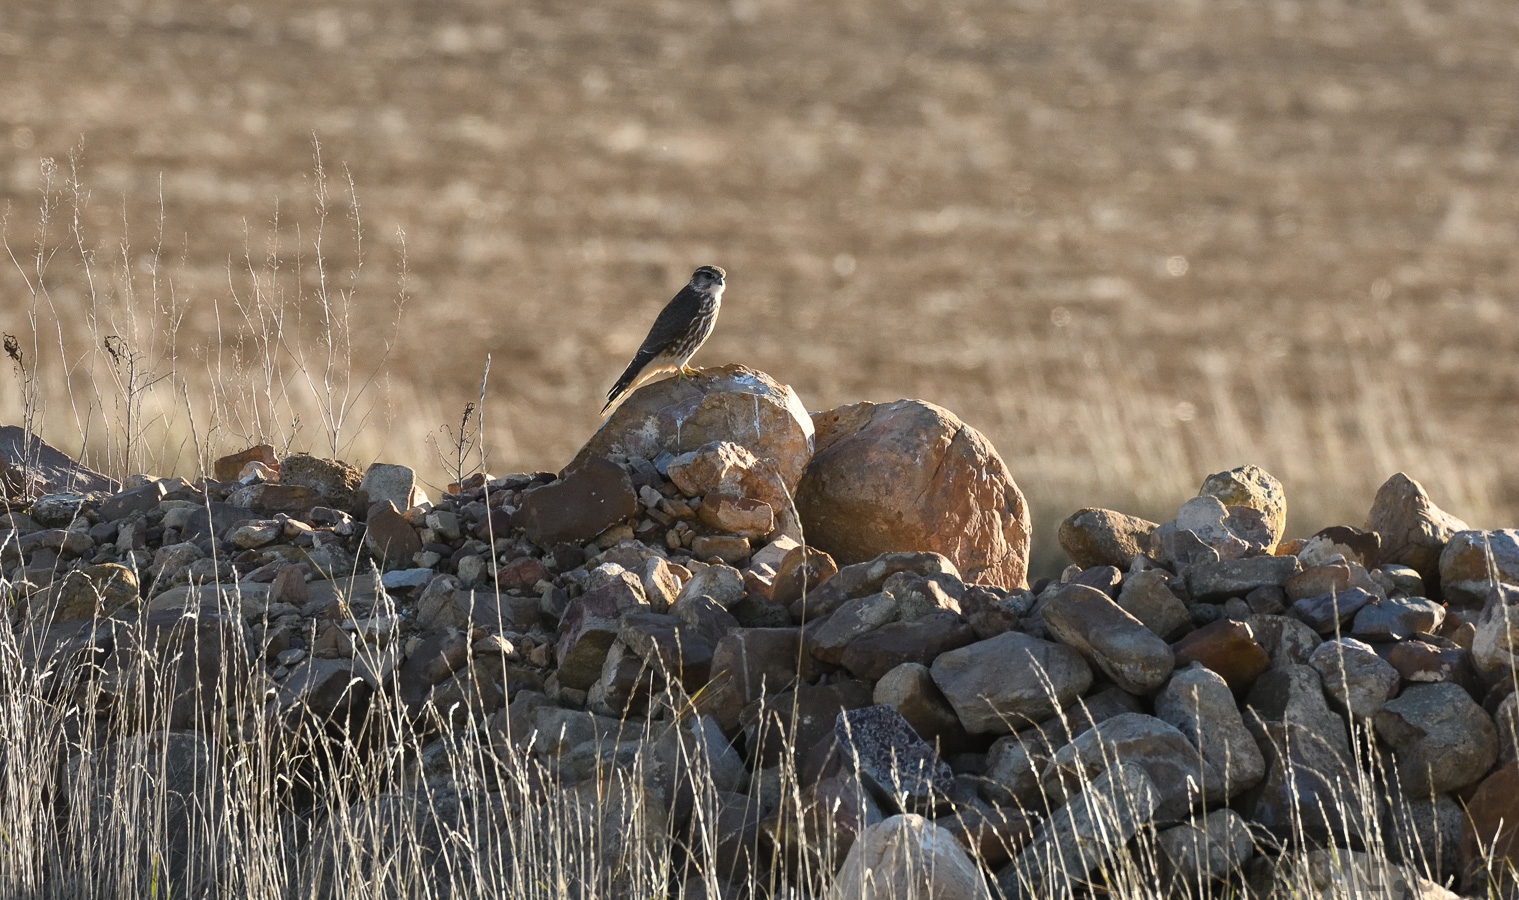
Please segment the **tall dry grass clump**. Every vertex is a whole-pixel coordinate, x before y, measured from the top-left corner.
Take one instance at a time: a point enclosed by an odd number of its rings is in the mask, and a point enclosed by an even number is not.
[[[418,402],[409,384],[395,389],[386,373],[401,333],[408,293],[403,232],[393,236],[398,263],[391,297],[369,297],[360,287],[368,251],[357,191],[350,178],[330,175],[315,143],[310,206],[289,217],[276,206],[264,234],[249,226],[243,251],[227,263],[225,293],[191,297],[177,290],[165,237],[171,226],[160,214],[156,241],[148,248],[96,240],[85,231],[86,212],[95,201],[85,183],[77,152],[66,161],[43,160],[35,221],[24,223],[10,210],[3,221],[3,240],[25,315],[7,334],[5,347],[18,387],[0,398],[0,417],[19,423],[90,465],[119,478],[138,472],[197,474],[217,455],[267,440],[282,450],[309,447],[332,457],[373,458],[385,444],[398,407],[427,414],[438,404]],[[427,425],[408,416],[406,426],[419,432],[407,447],[421,447]],[[186,339],[210,331],[215,340]]]

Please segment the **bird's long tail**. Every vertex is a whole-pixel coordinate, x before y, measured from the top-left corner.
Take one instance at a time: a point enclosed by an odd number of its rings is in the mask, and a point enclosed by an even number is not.
[[[654,358],[655,354],[646,354],[641,351],[636,355],[608,393],[606,403],[602,410],[603,416],[615,406],[631,391],[646,367]]]

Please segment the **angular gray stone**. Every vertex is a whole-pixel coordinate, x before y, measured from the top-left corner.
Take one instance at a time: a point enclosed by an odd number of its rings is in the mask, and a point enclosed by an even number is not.
[[[1194,821],[1161,831],[1157,836],[1160,852],[1162,886],[1183,894],[1195,886],[1224,880],[1235,874],[1254,854],[1254,840],[1243,817],[1231,809],[1224,807]]]
[[[1290,665],[1264,673],[1256,682],[1247,698],[1246,723],[1268,764],[1264,781],[1245,797],[1250,819],[1281,836],[1291,835],[1301,828],[1305,833],[1321,839],[1331,834],[1358,833],[1363,824],[1355,819],[1360,813],[1348,799],[1352,789],[1350,737],[1344,721],[1328,707],[1318,672],[1306,665]]]
[[[846,601],[820,625],[810,631],[807,641],[810,652],[818,659],[832,665],[838,665],[847,646],[858,637],[892,622],[915,619],[927,614],[931,610],[926,605],[906,608],[900,599],[888,593],[883,592]]]
[[[1047,629],[1056,639],[1078,651],[1090,663],[1100,669],[1123,689],[1136,694],[1147,694],[1163,684],[1173,668],[1174,656],[1168,644],[1099,590],[1070,583],[1059,591],[1043,610],[1043,620]]]
[[[1142,767],[1121,762],[1092,781],[1084,790],[1048,819],[1031,844],[997,874],[997,886],[1006,898],[1036,900],[1067,896],[1097,868],[1113,858],[1138,831],[1153,818],[1161,797]]]
[[[1396,473],[1378,491],[1368,516],[1366,530],[1378,532],[1381,542],[1380,562],[1405,565],[1415,570],[1432,590],[1439,590],[1439,558],[1446,544],[1454,534],[1467,529],[1466,523],[1438,508],[1421,485],[1403,473]]]
[[[1417,633],[1436,634],[1444,620],[1447,611],[1442,605],[1423,597],[1397,597],[1385,600],[1374,599],[1356,613],[1351,630],[1352,636],[1373,643],[1404,640]]]
[[[1371,594],[1360,588],[1349,588],[1347,590],[1299,600],[1291,608],[1291,613],[1319,634],[1327,636],[1348,629],[1356,614],[1374,598]]]
[[[711,666],[711,683],[695,697],[696,708],[712,716],[726,734],[732,735],[738,728],[740,715],[745,707],[764,696],[774,697],[793,688],[803,667],[801,648],[801,630],[794,628],[739,628],[721,637],[715,645]]]
[[[840,712],[833,732],[845,765],[855,771],[883,808],[907,812],[931,810],[948,795],[953,779],[951,770],[896,709],[884,704]]]
[[[1075,650],[1016,632],[1008,632],[993,638],[941,654],[929,668],[934,681],[950,702],[966,729],[972,733],[995,734],[1009,733],[1021,722],[1039,722],[1071,704],[1091,686],[1092,670]]]
[[[1321,675],[1326,693],[1354,719],[1368,719],[1376,714],[1386,702],[1396,695],[1401,679],[1396,669],[1376,653],[1370,645],[1353,638],[1327,640],[1311,654],[1309,664]]]
[[[647,609],[640,590],[636,593],[625,584],[619,581],[606,584],[570,601],[559,623],[560,637],[557,646],[560,683],[567,687],[582,690],[589,689],[599,678],[609,650],[620,629],[620,618],[624,612]]]
[[[745,591],[743,576],[739,570],[725,564],[715,563],[695,571],[682,587],[676,599],[676,603],[685,598],[700,596],[709,596],[723,608],[730,608],[744,597]]]
[[[1126,570],[1135,555],[1143,553],[1148,549],[1150,537],[1157,527],[1157,523],[1105,509],[1087,508],[1077,511],[1062,522],[1058,531],[1059,544],[1073,563],[1083,568],[1105,564]]]
[[[1118,606],[1140,621],[1162,640],[1174,640],[1192,627],[1191,617],[1185,605],[1167,585],[1168,574],[1162,570],[1152,569],[1126,575],[1116,602]]]
[[[563,542],[586,542],[609,528],[632,517],[637,513],[638,501],[629,476],[620,466],[601,458],[588,458],[567,469],[560,480],[527,492],[511,521],[512,526],[522,528],[535,544],[544,547]]]
[[[388,501],[401,511],[408,510],[426,500],[426,496],[417,485],[415,471],[408,466],[376,462],[370,465],[362,477],[359,488],[365,501],[365,506]]]
[[[968,645],[976,640],[975,633],[959,614],[946,610],[937,610],[913,620],[892,622],[857,637],[848,644],[840,659],[840,664],[855,676],[867,681],[876,681],[899,664],[910,662],[929,664],[941,653]]]
[[[1208,795],[1229,798],[1258,784],[1265,775],[1265,760],[1245,724],[1229,686],[1220,675],[1197,662],[1176,672],[1154,701],[1156,717],[1178,729],[1213,768],[1221,780],[1220,786],[1203,785]]]
[[[1322,642],[1322,638],[1306,624],[1297,619],[1279,615],[1253,615],[1247,621],[1260,644],[1270,655],[1273,668],[1282,668],[1287,665],[1306,665],[1314,649]]]
[[[1300,565],[1295,557],[1256,556],[1247,558],[1227,559],[1187,567],[1185,575],[1188,592],[1194,602],[1220,602],[1232,597],[1241,597],[1262,586],[1283,587],[1289,579],[1300,571]]]
[[[121,519],[134,513],[146,512],[156,507],[168,492],[166,482],[159,480],[155,480],[138,487],[112,494],[100,503],[99,512],[102,519],[109,520]]]
[[[1498,757],[1498,735],[1493,722],[1463,688],[1447,682],[1409,685],[1401,695],[1385,704],[1375,717],[1376,733],[1393,748],[1401,784],[1410,796],[1422,796],[1456,790],[1475,784],[1491,769]]]
[[[1204,792],[1210,786],[1222,787],[1222,778],[1177,729],[1157,718],[1137,713],[1127,713],[1101,722],[1056,752],[1041,777],[1046,794],[1057,797],[1074,793],[1119,761],[1126,765],[1137,765],[1145,771],[1159,796],[1154,815],[1163,821],[1183,819],[1206,800]]]
[[[19,426],[3,424],[0,428],[0,474],[16,494],[30,496],[82,491],[114,491],[120,486],[116,481],[77,462],[67,455]]]
[[[899,573],[908,572],[935,579],[961,582],[961,574],[952,562],[940,553],[929,551],[906,551],[882,554],[871,561],[846,565],[791,606],[792,615],[797,621],[821,618],[833,612],[847,600],[883,591],[887,578]]]

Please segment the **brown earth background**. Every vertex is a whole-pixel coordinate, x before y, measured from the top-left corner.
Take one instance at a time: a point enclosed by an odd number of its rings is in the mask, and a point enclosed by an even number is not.
[[[991,437],[1031,500],[1038,543],[1035,573],[1051,571],[1057,519],[1087,504],[1165,519],[1209,472],[1256,461],[1285,481],[1294,533],[1363,520],[1376,485],[1400,468],[1425,482],[1439,504],[1478,526],[1519,522],[1519,354],[1519,8],[1511,0],[1050,2],[395,2],[22,2],[0,6],[0,181],[9,258],[0,282],[5,331],[21,337],[23,364],[0,400],[0,419],[21,422],[28,376],[45,437],[111,471],[196,474],[198,461],[264,437],[286,448],[416,464],[436,487],[449,478],[431,443],[474,397],[489,352],[484,439],[491,471],[558,469],[597,424],[600,401],[661,306],[700,263],[730,271],[722,320],[696,364],[748,363],[794,386],[811,410],[863,399],[925,398],[950,408]],[[323,327],[322,284],[335,325]]]

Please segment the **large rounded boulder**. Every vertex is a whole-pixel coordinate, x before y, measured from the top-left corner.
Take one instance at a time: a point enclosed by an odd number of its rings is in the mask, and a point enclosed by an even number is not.
[[[1023,495],[991,443],[948,410],[920,400],[901,400],[888,404],[857,403],[813,415],[816,450],[797,490],[796,503],[809,543],[828,552],[842,564],[867,561],[889,551],[936,551],[952,561],[968,582],[984,582],[1011,589],[1025,585],[1031,521]]]
[[[719,441],[742,445],[759,459],[773,462],[789,490],[794,490],[813,452],[813,423],[794,390],[763,373],[737,364],[699,371],[693,378],[673,377],[647,384],[630,395],[608,418],[565,469],[573,470],[591,458],[618,455],[651,459],[666,451],[676,456]]]

